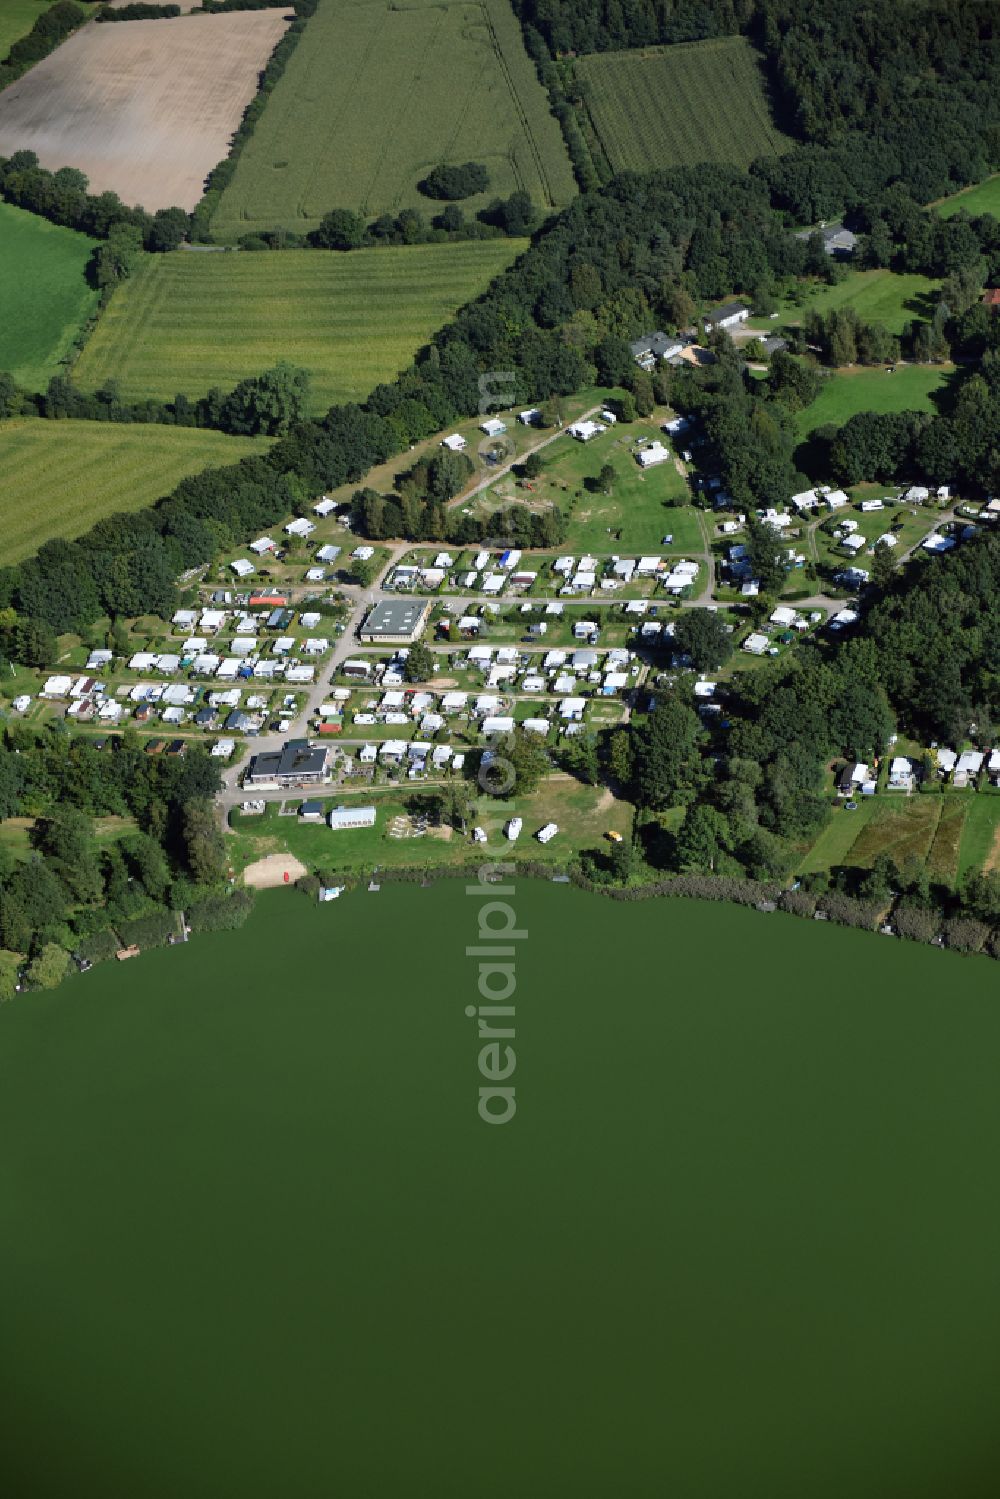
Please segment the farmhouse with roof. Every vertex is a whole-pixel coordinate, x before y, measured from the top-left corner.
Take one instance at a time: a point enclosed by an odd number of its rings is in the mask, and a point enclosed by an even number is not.
[[[665,361],[680,354],[685,346],[682,341],[661,331],[654,331],[641,336],[630,343],[630,351],[636,363],[644,370],[651,371],[658,361]]]

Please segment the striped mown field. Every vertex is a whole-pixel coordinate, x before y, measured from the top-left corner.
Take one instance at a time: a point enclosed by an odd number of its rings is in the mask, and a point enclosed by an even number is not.
[[[541,208],[568,204],[577,191],[563,138],[528,54],[509,0],[321,0],[240,159],[212,220],[212,234],[221,242],[278,225],[307,232],[332,208],[349,208],[371,217],[413,206],[434,214],[441,206],[421,196],[417,184],[437,163],[475,160],[488,166],[491,188],[463,206],[476,210],[493,198],[524,188]]]
[[[346,253],[311,251],[216,253],[181,252],[147,257],[138,273],[118,290],[75,366],[74,379],[81,389],[95,389],[110,377],[118,380],[124,397],[169,399],[178,393],[199,397],[213,387],[226,389],[283,359],[311,372],[313,410],[321,413],[334,402],[365,397],[377,383],[394,377],[438,328],[512,262],[527,242],[507,240],[363,250]]]
[[[55,536],[72,540],[106,515],[141,509],[167,494],[182,478],[210,467],[226,465],[252,452],[263,452],[269,445],[268,439],[228,437],[213,431],[158,426],[120,425],[68,420],[17,419],[0,424],[0,518],[6,563],[18,561]]]
[[[628,52],[600,53],[576,61],[576,77],[584,86],[586,123],[613,172],[692,165],[710,160],[747,167],[756,157],[779,154],[793,144],[773,125],[766,97],[759,56],[742,36],[717,39]]]

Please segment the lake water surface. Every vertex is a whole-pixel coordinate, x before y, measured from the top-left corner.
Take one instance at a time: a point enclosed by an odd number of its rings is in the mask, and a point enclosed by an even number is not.
[[[993,964],[790,918],[687,902],[614,905],[567,887],[519,882],[512,902],[528,936],[516,945],[516,1118],[500,1127],[479,1120],[475,1002],[478,899],[452,883],[352,895],[323,908],[287,891],[264,896],[249,926],[78,977],[53,994],[21,997],[0,1009],[0,1356],[5,1490],[13,1499],[369,1499],[653,1499],[976,1499],[997,1494],[1000,1366],[1000,970]]]

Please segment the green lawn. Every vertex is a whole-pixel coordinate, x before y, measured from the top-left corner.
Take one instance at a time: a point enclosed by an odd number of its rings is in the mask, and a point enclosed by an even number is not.
[[[774,125],[765,95],[761,59],[744,37],[733,36],[659,48],[598,53],[576,61],[575,74],[586,88],[585,121],[613,172],[650,169],[719,161],[746,167],[757,157],[780,154],[792,144]]]
[[[935,511],[919,508],[915,512],[908,506],[893,504],[878,512],[862,512],[853,508],[849,516],[857,522],[857,531],[870,543],[891,530],[899,537],[894,553],[898,559],[934,527]],[[814,531],[818,561],[842,567],[850,560],[825,527],[830,522],[825,522]],[[875,497],[877,486],[866,486],[865,498]],[[835,524],[846,512],[839,512],[832,518]],[[857,492],[851,491],[852,499],[858,499]],[[865,565],[862,554],[859,565]]]
[[[228,437],[213,431],[180,428],[33,419],[19,419],[0,424],[0,518],[4,533],[4,562],[14,562],[34,552],[43,542],[55,536],[73,539],[107,514],[140,509],[170,492],[180,479],[209,467],[228,464],[249,453],[266,450],[267,439]]]
[[[883,324],[893,333],[901,333],[915,317],[927,316],[932,312],[939,281],[917,274],[898,274],[886,269],[850,272],[843,280],[833,285],[816,282],[798,283],[794,295],[781,303],[778,320],[758,319],[754,321],[774,332],[775,323],[784,326],[799,325],[811,311],[823,313],[851,305],[863,321]]]
[[[146,257],[138,273],[117,291],[76,365],[75,378],[81,388],[92,389],[116,377],[125,396],[168,398],[179,392],[198,397],[214,386],[226,389],[283,358],[310,371],[314,411],[325,411],[332,403],[362,398],[378,383],[393,378],[454,312],[482,291],[524,249],[524,240],[502,240],[360,251],[345,254],[307,250],[234,254],[181,252]]]
[[[637,438],[661,439],[673,449],[673,440],[664,438],[659,425],[661,417],[617,426],[584,444],[564,435],[543,450],[544,470],[530,489],[512,477],[505,478],[483,495],[478,508],[490,508],[501,500],[515,500],[533,505],[555,504],[567,515],[569,527],[564,550],[594,550],[601,552],[660,551],[663,535],[674,534],[673,551],[702,550],[704,545],[695,510],[686,502],[690,495],[689,485],[672,460],[643,472],[636,463],[632,446]],[[587,486],[608,462],[615,471],[615,479],[609,494]]]
[[[54,4],[56,0],[0,0],[0,63],[5,59],[12,45],[26,35],[32,28],[36,20]]]
[[[98,292],[88,285],[84,272],[97,241],[0,201],[0,370],[9,371],[24,389],[42,390],[72,347],[76,335],[97,306]]]
[[[980,183],[946,199],[936,205],[936,210],[941,216],[949,217],[960,211],[968,212],[972,216],[990,213],[995,217],[1000,218],[1000,175],[994,175]]]
[[[512,848],[503,835],[503,826],[511,816],[521,815],[525,826],[515,850],[521,857],[562,866],[576,850],[600,845],[608,828],[627,833],[631,827],[632,807],[599,788],[584,785],[567,775],[548,778],[535,793],[501,802],[494,798],[481,798],[476,804],[475,822],[488,832],[488,844],[479,846],[451,829],[436,829],[420,837],[392,837],[392,820],[402,812],[407,799],[421,793],[420,784],[410,784],[405,789],[381,788],[324,795],[325,806],[375,803],[377,810],[376,828],[332,831],[326,824],[302,824],[296,817],[280,816],[274,803],[260,816],[232,815],[236,866],[240,868],[269,853],[286,852],[299,858],[310,868],[322,868],[348,875],[377,868],[416,865],[452,865],[483,857],[503,858]],[[561,832],[547,845],[540,845],[532,835],[548,821],[556,821]]]
[[[995,847],[1000,821],[1000,798],[987,794],[978,794],[967,799],[967,814],[962,831],[958,864],[959,877],[964,878],[967,874],[981,872],[988,863],[991,868],[996,866],[998,851]]]
[[[442,206],[420,195],[417,184],[436,163],[475,160],[489,168],[490,189],[462,205],[475,211],[493,198],[524,188],[540,207],[559,207],[569,202],[577,191],[564,143],[508,0],[411,1],[404,6],[392,0],[321,0],[240,159],[211,224],[219,240],[231,240],[248,231],[282,225],[299,231],[311,229],[330,208],[346,207],[370,216],[414,206],[431,215]]]
[[[882,368],[841,370],[825,378],[817,400],[796,415],[798,431],[803,437],[816,428],[827,424],[842,425],[852,416],[860,412],[892,413],[908,410],[929,411],[935,410],[933,398],[945,385],[953,371],[953,366],[901,365],[892,375]]]

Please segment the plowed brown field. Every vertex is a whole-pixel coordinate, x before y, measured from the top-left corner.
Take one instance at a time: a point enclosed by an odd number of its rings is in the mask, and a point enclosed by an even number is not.
[[[231,138],[256,87],[258,76],[288,24],[290,12],[267,10],[85,26],[0,95],[0,156],[30,148],[49,169],[72,165],[87,174],[93,192],[113,190],[126,202],[154,209],[174,205],[190,210],[201,197],[206,174],[228,151]]]

